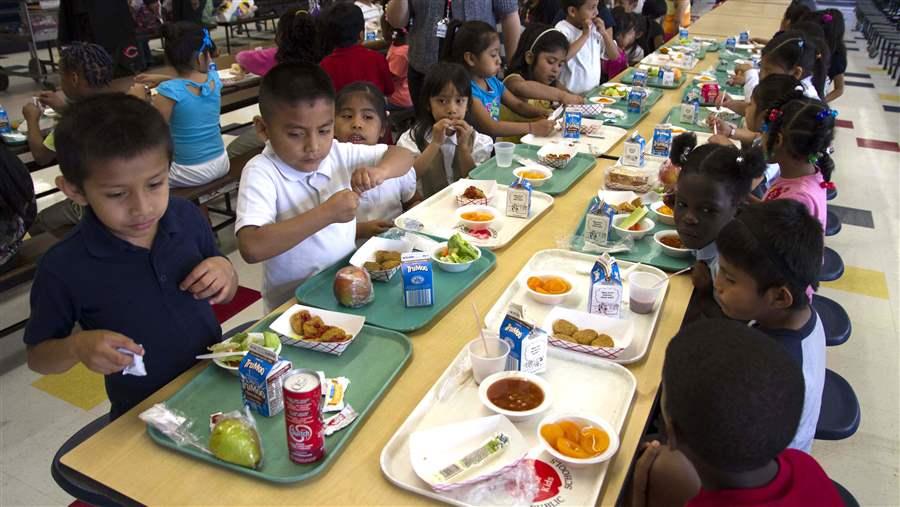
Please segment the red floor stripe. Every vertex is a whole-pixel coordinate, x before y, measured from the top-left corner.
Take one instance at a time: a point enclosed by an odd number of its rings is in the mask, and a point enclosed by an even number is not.
[[[835,125],[838,127],[853,129],[854,127],[852,121],[848,120],[835,119]]]
[[[240,285],[233,299],[230,303],[221,305],[214,305],[213,310],[220,324],[225,322],[261,298],[260,292],[241,286]]]
[[[857,138],[857,144],[859,147],[875,149],[896,152],[900,152],[900,145],[896,142]]]

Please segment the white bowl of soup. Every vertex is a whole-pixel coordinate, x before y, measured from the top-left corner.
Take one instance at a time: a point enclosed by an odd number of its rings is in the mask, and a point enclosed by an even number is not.
[[[522,421],[545,412],[552,405],[552,393],[550,384],[542,378],[533,374],[515,371],[506,371],[496,373],[483,380],[479,387],[479,397],[483,405],[491,411],[505,416],[513,422]]]

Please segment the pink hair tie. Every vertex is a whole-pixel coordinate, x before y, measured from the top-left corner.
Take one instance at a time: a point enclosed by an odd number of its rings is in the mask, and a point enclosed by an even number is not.
[[[827,14],[827,13],[822,16],[822,21],[827,24],[827,23],[831,23],[833,19],[833,17],[831,14]]]

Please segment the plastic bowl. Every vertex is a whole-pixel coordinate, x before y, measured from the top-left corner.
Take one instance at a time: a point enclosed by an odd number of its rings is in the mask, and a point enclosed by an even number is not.
[[[540,303],[550,305],[557,305],[562,303],[574,290],[574,284],[571,278],[561,273],[553,272],[530,273],[525,279],[525,287],[529,296],[534,300]],[[555,277],[563,279],[570,287],[568,291],[560,294],[546,294],[535,291],[527,286],[527,278],[536,277],[544,280],[550,277]]]
[[[619,447],[619,439],[618,434],[610,423],[603,419],[595,416],[589,416],[570,414],[563,414],[561,415],[551,414],[542,419],[536,428],[537,438],[544,450],[559,460],[574,468],[584,467],[601,463],[611,459],[616,453]],[[603,429],[609,435],[609,445],[605,452],[591,458],[580,459],[567,456],[557,451],[545,440],[540,431],[544,425],[558,422],[564,420],[569,420],[577,423],[582,427],[590,425]]]
[[[473,231],[484,230],[489,229],[494,222],[496,222],[501,215],[499,211],[493,207],[485,205],[468,205],[457,208],[455,215],[458,220],[465,225],[466,228]],[[482,212],[489,213],[494,217],[490,220],[482,221],[473,221],[462,218],[462,215],[471,212]]]
[[[630,230],[619,227],[619,223],[630,215],[624,214],[613,216],[612,227],[620,236],[624,237],[628,236],[632,238],[636,241],[641,239],[651,231],[655,227],[655,223],[650,219],[645,217],[639,222],[641,229],[637,231]]]
[[[680,249],[671,247],[661,242],[661,238],[666,236],[677,235],[677,231],[661,231],[654,234],[653,239],[666,255],[676,258],[686,258],[691,256],[693,252],[691,249],[682,248]]]
[[[495,413],[506,416],[510,421],[516,422],[523,421],[547,411],[552,403],[552,390],[550,384],[542,378],[534,374],[516,371],[503,371],[491,375],[483,380],[479,386],[479,397],[483,405],[488,409]],[[511,378],[519,378],[530,381],[538,385],[544,393],[544,399],[542,403],[533,409],[526,411],[516,411],[506,410],[496,406],[488,398],[487,393],[490,387],[500,379]]]
[[[480,249],[474,245],[471,246],[477,250],[478,254],[475,260],[464,263],[456,263],[441,261],[438,257],[446,250],[448,243],[444,242],[439,244],[432,253],[432,260],[441,270],[454,273],[466,271],[476,262],[480,259],[482,254]]]
[[[533,165],[527,165],[514,169],[513,173],[518,179],[523,172],[539,172],[545,176],[542,178],[533,178],[525,177],[524,179],[530,183],[533,188],[542,186],[545,182],[550,180],[553,174],[553,173],[539,166]]]
[[[661,201],[657,201],[650,206],[650,209],[656,218],[657,222],[668,225],[675,226],[674,215],[669,215],[660,213],[659,209],[666,204]]]

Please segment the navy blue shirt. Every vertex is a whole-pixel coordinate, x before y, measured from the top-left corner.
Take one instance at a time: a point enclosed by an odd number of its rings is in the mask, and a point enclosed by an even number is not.
[[[105,377],[106,390],[112,405],[110,417],[117,417],[165,385],[196,363],[195,356],[205,352],[207,346],[221,340],[221,328],[208,301],[194,299],[191,293],[179,289],[178,285],[204,259],[220,255],[209,224],[196,207],[186,200],[171,197],[167,210],[160,220],[158,230],[150,250],[135,246],[113,235],[88,208],[80,224],[63,240],[48,251],[41,260],[31,289],[31,315],[24,336],[25,343],[31,346],[46,340],[64,338],[71,334],[76,323],[84,330],[108,330],[123,334],[143,346],[147,376],[141,377],[116,373]]]

